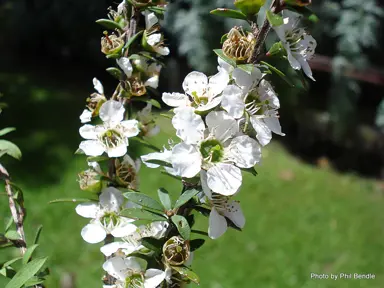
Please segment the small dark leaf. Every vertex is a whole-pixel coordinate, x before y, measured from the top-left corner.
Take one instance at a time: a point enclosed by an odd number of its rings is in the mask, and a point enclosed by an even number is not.
[[[142,193],[132,192],[127,192],[129,193],[124,193],[124,197],[133,202],[142,206],[143,207],[158,211],[163,212],[164,210],[161,204],[159,203],[154,199],[147,195]]]
[[[186,216],[187,221],[190,227],[194,227],[193,226],[195,223],[195,215],[193,214],[189,214],[191,215]]]
[[[146,160],[146,162],[153,164],[154,164],[166,167],[172,168],[172,164],[169,163],[161,160],[150,159],[152,160]]]
[[[151,250],[156,252],[157,253],[161,253],[163,245],[164,245],[164,241],[162,241],[162,240],[149,237],[145,237],[141,239],[141,244],[147,248]]]
[[[177,200],[175,205],[174,208],[178,208],[185,204],[186,203],[200,192],[201,191],[199,191],[195,189],[189,189],[191,190],[187,190],[182,194],[181,194],[178,200]]]
[[[187,221],[183,216],[179,215],[175,215],[171,217],[172,222],[174,223],[178,230],[180,234],[185,240],[189,240],[191,231],[190,227]]]
[[[197,234],[205,236],[209,237],[207,236],[209,236],[207,232],[202,231],[198,230],[191,230],[191,233]]]
[[[200,206],[194,206],[193,208],[201,214],[207,217],[209,217],[211,210],[207,208]]]
[[[192,252],[198,249],[204,245],[205,241],[204,239],[194,239],[190,241],[190,251]]]
[[[183,266],[172,266],[173,269],[177,271],[177,272],[190,280],[195,283],[199,285],[200,281],[200,280],[197,274],[187,267]]]
[[[111,75],[118,80],[120,80],[122,77],[122,71],[119,69],[115,67],[110,67],[105,70]]]
[[[101,162],[109,160],[111,158],[104,156],[95,156],[93,157],[87,157],[87,162]]]
[[[138,208],[133,208],[129,209],[121,210],[120,215],[131,219],[140,220],[146,220],[154,222],[157,221],[163,221],[167,219],[164,215],[161,215],[157,213],[142,209]]]
[[[137,40],[140,35],[143,34],[144,30],[140,31],[128,40],[124,47],[124,49],[128,49],[132,44],[135,40]]]
[[[158,192],[158,196],[162,204],[166,210],[171,210],[172,208],[172,201],[170,197],[169,193],[166,189],[162,188],[161,188],[156,192]]]
[[[266,66],[280,77],[290,86],[293,87],[295,87],[294,84],[292,84],[284,73],[272,65],[264,61],[260,61],[260,64],[262,64]]]
[[[142,144],[146,147],[158,152],[159,152],[162,150],[160,149],[154,145],[150,143],[144,139],[143,139],[139,137],[134,137],[129,139],[131,140],[129,141],[136,141]]]
[[[304,7],[289,5],[287,2],[287,9],[293,11],[302,15],[309,20],[314,23],[317,23],[319,20],[318,16],[310,9],[308,7]]]
[[[97,23],[108,29],[113,29],[111,30],[117,29],[122,30],[123,28],[120,24],[112,20],[108,19],[100,19],[95,22]]]
[[[252,168],[241,168],[241,170],[245,172],[250,173],[254,176],[257,176],[258,174],[254,167],[250,167]]]
[[[217,8],[217,9],[210,11],[210,14],[216,15],[218,16],[230,18],[235,19],[247,20],[247,17],[243,12],[236,10],[224,8]]]

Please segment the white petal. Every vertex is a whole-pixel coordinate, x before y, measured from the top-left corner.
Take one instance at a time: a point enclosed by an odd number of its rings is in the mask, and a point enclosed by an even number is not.
[[[208,111],[216,107],[220,104],[222,100],[222,96],[217,96],[208,102],[207,104],[199,106],[196,109],[196,111],[202,111],[200,112]]]
[[[162,35],[159,33],[154,33],[156,34],[152,34],[147,37],[147,42],[150,46],[154,46],[158,43],[161,41]],[[156,47],[152,47],[154,48]]]
[[[149,163],[146,161],[151,160],[160,160],[168,163],[172,163],[172,151],[170,150],[166,150],[165,148],[164,152],[158,152],[150,153],[146,155],[141,156],[141,158],[143,162],[147,167],[152,168],[158,168],[160,165]]]
[[[127,144],[125,143],[121,143],[121,144],[111,148],[106,149],[106,151],[108,155],[109,158],[115,158],[124,156],[127,152]]]
[[[233,201],[228,202],[226,206],[226,210],[224,212],[224,216],[225,216],[231,220],[237,227],[242,228],[245,226],[245,218],[240,206],[241,205],[237,202],[232,200]]]
[[[236,120],[230,116],[224,111],[211,111],[206,117],[206,123],[210,132],[212,132],[217,140],[225,141],[231,138],[237,134],[239,130],[238,125]]]
[[[150,77],[144,84],[146,86],[156,89],[158,88],[159,80],[159,76],[155,75],[157,76]]]
[[[108,274],[121,281],[125,281],[126,279],[126,272],[128,267],[127,266],[125,262],[125,259],[121,257],[114,257],[109,259],[103,264],[103,268]]]
[[[192,93],[196,93],[198,95],[196,96],[201,96],[205,94],[205,92],[208,86],[208,79],[206,75],[200,72],[198,72],[194,71],[194,72],[189,73],[184,80],[182,85],[184,90],[187,94],[192,95]]]
[[[155,47],[154,48],[155,52],[163,56],[166,56],[170,54],[170,51],[168,47],[161,46],[157,46]]]
[[[106,233],[105,229],[98,222],[96,223],[88,224],[82,229],[81,234],[82,238],[87,242],[93,244],[98,243],[104,240],[107,234]]]
[[[278,118],[276,117],[266,117],[268,118],[264,118],[264,121],[267,126],[270,130],[276,134],[283,136],[286,134],[282,133],[280,123]]]
[[[99,198],[100,204],[106,211],[113,212],[118,212],[120,211],[120,207],[122,206],[124,202],[124,198],[121,191],[113,187],[108,187],[103,189],[101,193]]]
[[[209,223],[208,234],[211,239],[216,239],[223,235],[226,232],[227,228],[227,222],[225,218],[217,212],[215,208],[212,208],[209,218]]]
[[[123,119],[125,110],[123,106],[120,102],[114,100],[110,100],[104,103],[103,103],[99,111],[99,115],[100,119],[104,122],[116,122],[114,123],[121,122]]]
[[[210,78],[209,81],[208,87],[209,91],[209,98],[214,98],[212,97],[216,96],[222,92],[227,85],[230,79],[229,80],[229,75],[227,71],[223,69],[220,69],[218,73]]]
[[[174,109],[175,115],[172,120],[172,124],[176,130],[176,135],[188,144],[196,144],[204,138],[204,134],[205,126],[201,116],[194,113],[194,108],[190,107],[179,107]]]
[[[272,133],[270,129],[268,127],[262,120],[252,116],[251,118],[250,116],[250,121],[257,134],[256,137],[260,144],[263,146],[267,145],[271,140],[272,138]]]
[[[139,122],[136,120],[124,120],[126,121],[122,121],[120,124],[123,128],[123,130],[124,136],[130,138],[138,135],[140,131],[138,125],[139,127]]]
[[[223,69],[229,74],[233,73],[234,67],[232,66],[228,63],[223,60],[219,57],[218,58],[218,62],[219,66],[218,69],[219,71],[221,67]]]
[[[299,61],[301,65],[301,67],[308,78],[309,78],[314,81],[316,81],[313,76],[312,71],[307,61],[303,58],[299,58]]]
[[[226,155],[226,159],[227,158],[235,163],[237,167],[244,168],[250,168],[260,161],[261,157],[261,149],[257,141],[253,139],[246,135],[242,135],[244,136],[239,136],[235,138],[231,141],[230,146],[226,149],[228,149],[228,155]]]
[[[221,105],[225,111],[226,110],[231,117],[238,119],[242,117],[244,113],[245,105],[245,104],[243,100],[243,90],[238,87],[234,85],[229,85],[224,89],[223,94],[223,98],[221,104]]]
[[[98,93],[102,95],[104,94],[104,90],[103,86],[100,81],[96,78],[93,78],[93,82],[94,88]]]
[[[300,63],[295,57],[292,53],[289,47],[289,44],[288,44],[284,46],[287,52],[288,60],[290,64],[293,69],[297,70],[301,69],[301,67]]]
[[[149,269],[145,272],[144,279],[145,277],[144,284],[144,288],[154,288],[158,287],[165,278],[166,274],[164,271],[156,269]]]
[[[223,195],[227,196],[234,195],[239,189],[242,183],[242,177],[241,170],[237,167],[231,164],[217,163],[207,171],[207,177],[208,175],[207,181],[208,187],[214,192]]]
[[[119,220],[119,224],[112,229],[111,234],[115,237],[124,237],[128,236],[132,234],[137,231],[137,226],[131,223],[132,221],[128,220],[130,219],[124,220],[126,219],[122,218],[120,219]]]
[[[133,68],[131,62],[130,64],[130,59],[126,57],[122,57],[116,61],[119,66],[124,72],[129,79],[132,75]]]
[[[75,209],[77,214],[83,217],[88,218],[96,218],[97,214],[100,209],[98,203],[85,203],[77,205]]]
[[[200,152],[196,146],[187,144],[182,142],[174,146],[172,150],[172,165],[175,171],[178,175],[182,177],[191,178],[200,172],[201,166],[202,161]]]
[[[150,233],[151,237],[158,239],[162,238],[165,234],[169,225],[168,222],[164,221],[155,221],[157,222],[152,222],[150,225]]]
[[[268,81],[264,80],[262,80],[259,85],[258,90],[260,96],[260,100],[263,101],[269,100],[268,101],[268,105],[272,107],[273,108],[280,108],[280,104],[279,99],[276,94],[271,85]]]
[[[243,70],[239,68],[235,68],[233,72],[232,76],[238,86],[242,88],[245,93],[247,93],[251,88],[253,84],[253,81],[252,76]]]
[[[88,139],[93,140],[98,139],[98,132],[96,126],[90,125],[91,124],[86,124],[79,128],[79,130],[80,136],[84,138],[84,139]]]
[[[80,116],[81,123],[86,123],[91,121],[92,117],[92,112],[86,109],[84,109],[84,110]]]
[[[201,170],[200,175],[201,184],[204,194],[210,199],[212,199],[212,192],[210,188],[208,187],[207,180],[208,179],[207,172],[205,170]]]
[[[145,16],[146,30],[148,30],[153,27],[157,22],[158,24],[158,19],[155,14],[156,13],[145,11],[144,14]]]
[[[163,93],[162,97],[162,101],[167,105],[173,107],[178,107],[189,106],[191,102],[190,103],[189,98],[187,95],[179,93]]]
[[[143,272],[146,268],[146,261],[140,258],[131,256],[131,257],[124,258],[125,266],[131,270],[133,270],[135,273],[136,274]]]
[[[104,146],[98,141],[96,140],[88,140],[86,141],[82,141],[79,146],[80,149],[88,156],[99,156],[103,154],[105,150]]]
[[[130,243],[124,242],[113,242],[111,243],[110,243],[101,247],[100,250],[104,255],[108,257],[115,253],[120,249],[122,249],[125,254],[128,255],[136,251],[136,246]]]

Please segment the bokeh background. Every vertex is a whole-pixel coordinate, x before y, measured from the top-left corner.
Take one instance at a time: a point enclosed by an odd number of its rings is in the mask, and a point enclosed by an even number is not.
[[[214,288],[253,287],[273,288],[288,287],[384,287],[384,97],[384,60],[382,56],[384,7],[380,0],[316,0],[312,7],[321,20],[315,25],[308,21],[307,26],[318,41],[317,56],[310,62],[317,82],[304,82],[286,66],[278,65],[296,86],[290,88],[278,78],[273,79],[283,107],[280,111],[283,130],[288,136],[277,138],[263,152],[263,162],[258,169],[257,179],[247,176],[239,197],[248,221],[243,232],[230,231],[218,241],[209,241],[197,254],[193,267],[202,279],[201,286]],[[102,256],[97,245],[86,245],[79,235],[86,221],[75,214],[73,204],[48,205],[49,200],[70,197],[79,198],[88,196],[77,187],[77,173],[85,167],[84,158],[72,155],[81,139],[78,134],[79,118],[88,95],[93,92],[92,77],[102,80],[107,92],[111,92],[116,82],[104,71],[111,63],[100,53],[100,39],[103,29],[93,22],[105,17],[108,7],[118,3],[104,0],[0,0],[0,90],[9,106],[1,115],[1,127],[15,126],[18,130],[6,137],[19,145],[24,154],[21,162],[9,159],[4,162],[15,182],[24,188],[28,213],[26,225],[27,236],[30,240],[40,223],[44,226],[39,254],[48,255],[51,274],[46,287],[63,287],[63,279],[72,278],[76,287],[100,287]],[[211,15],[207,12],[217,7],[231,7],[231,0],[176,0],[171,2],[164,24],[167,41],[172,51],[162,75],[160,91],[180,91],[183,77],[193,69],[208,73],[215,73],[217,62],[212,50],[219,47],[220,39],[235,23]],[[176,196],[180,189],[180,184],[144,167],[141,174],[141,190],[154,195],[158,187],[164,186]],[[371,273],[376,275],[376,280],[312,280],[310,273]],[[158,117],[164,132],[152,141],[159,146],[174,134],[169,121]],[[5,225],[9,216],[6,197],[0,194],[0,225]],[[8,252],[0,251],[0,263],[10,256]],[[145,153],[137,144],[132,149]],[[7,282],[0,277],[0,288]],[[199,225],[204,228],[205,218]]]

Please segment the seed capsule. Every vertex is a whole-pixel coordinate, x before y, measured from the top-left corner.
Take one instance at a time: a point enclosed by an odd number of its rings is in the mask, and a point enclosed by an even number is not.
[[[226,56],[233,59],[237,61],[244,61],[250,58],[252,55],[255,44],[255,38],[253,34],[248,32],[247,36],[244,31],[239,29],[235,27],[236,28],[232,28],[228,34],[227,39],[223,44],[222,50]]]
[[[178,266],[183,264],[189,259],[190,255],[190,248],[189,241],[185,241],[185,240],[178,236],[175,236],[171,238],[164,244],[163,249],[163,253],[166,261],[171,265],[173,265]]]

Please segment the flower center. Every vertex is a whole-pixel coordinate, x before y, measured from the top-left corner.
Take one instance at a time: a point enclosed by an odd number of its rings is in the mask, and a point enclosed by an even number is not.
[[[119,218],[119,216],[112,212],[108,212],[104,214],[101,220],[105,227],[114,227],[118,224]]]
[[[192,92],[193,99],[194,101],[197,105],[198,106],[204,105],[208,104],[209,100],[209,98],[205,95],[207,94],[205,90],[203,93],[203,95],[198,95],[196,91]]]
[[[124,141],[124,137],[122,136],[120,132],[114,129],[110,129],[101,135],[100,139],[103,144],[108,148],[114,148],[116,147]]]
[[[222,158],[224,153],[223,151],[223,147],[219,141],[214,139],[211,140],[203,141],[200,147],[200,151],[204,159],[209,161],[212,162],[219,162]]]
[[[126,278],[126,283],[125,288],[142,288],[144,287],[144,283],[143,278],[141,274],[134,274]]]

